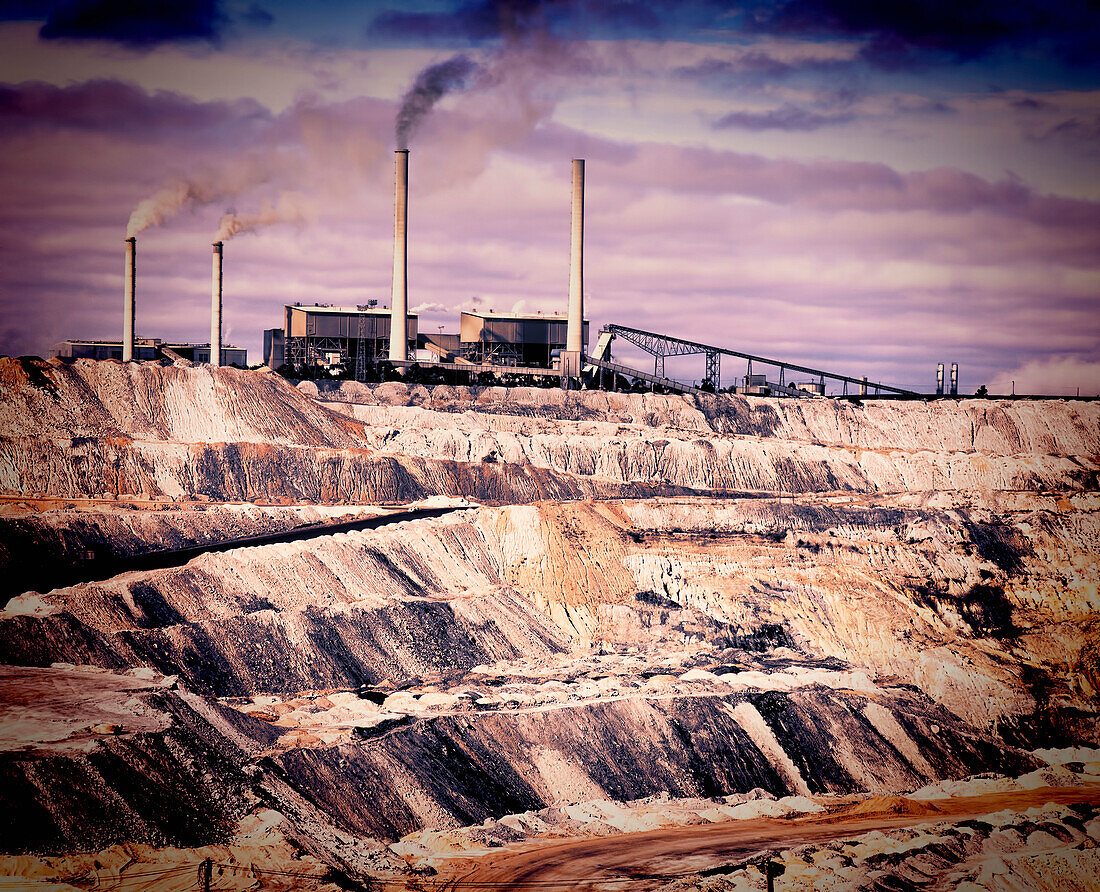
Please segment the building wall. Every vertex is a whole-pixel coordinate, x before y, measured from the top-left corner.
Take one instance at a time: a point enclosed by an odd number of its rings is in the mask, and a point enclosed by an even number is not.
[[[86,358],[98,360],[121,359],[122,353],[121,341],[98,341],[70,339],[57,345],[51,352],[52,356],[64,358]],[[141,339],[134,344],[134,360],[149,361],[161,358],[160,347],[166,347],[185,359],[200,363],[209,363],[210,355],[210,344],[199,345],[191,344],[167,344],[157,339]],[[236,364],[243,367],[247,366],[247,349],[227,346],[222,348],[222,365]]]
[[[55,345],[50,352],[51,357],[78,359],[83,358],[98,360],[122,359],[122,341],[99,341],[71,339]],[[134,344],[134,360],[152,360],[157,358],[158,344],[155,340],[141,339]]]
[[[283,329],[272,329],[264,331],[263,361],[266,366],[273,369],[277,368],[285,364],[285,335]]]
[[[310,306],[286,306],[284,310],[283,349],[282,362],[296,364],[311,364],[330,365],[332,356],[339,356],[345,365],[357,363],[362,343],[364,358],[371,363],[388,355],[391,321],[389,309],[368,309],[358,310]],[[418,331],[418,316],[409,313],[407,323],[410,346],[415,347]]]
[[[382,309],[340,312],[327,308],[318,308],[306,306],[291,306],[286,308],[284,331],[287,337],[312,337],[342,339],[359,338],[360,319],[363,319],[363,337],[389,340],[390,334],[390,312]],[[409,339],[414,341],[418,333],[418,316],[410,313],[407,318]]]
[[[189,358],[194,362],[207,365],[210,361],[210,345],[168,345],[175,351],[185,358]],[[221,351],[221,366],[235,365],[247,367],[247,352],[245,348],[223,347]],[[187,357],[184,352],[185,348],[190,350],[191,356]]]
[[[485,315],[463,312],[460,319],[460,335],[463,353],[470,360],[551,368],[554,352],[566,348],[568,320],[563,316],[551,316]],[[583,341],[587,348],[589,324],[585,322],[583,333]]]

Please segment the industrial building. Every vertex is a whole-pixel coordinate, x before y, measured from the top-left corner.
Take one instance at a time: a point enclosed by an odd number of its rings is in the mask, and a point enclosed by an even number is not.
[[[167,343],[157,338],[135,338],[132,342],[132,360],[182,359],[205,364],[210,362],[210,344],[179,344]],[[69,359],[85,358],[99,360],[117,359],[122,360],[124,356],[124,343],[119,341],[76,339],[68,339],[54,346],[50,356]],[[247,366],[247,350],[224,344],[221,349],[221,365]]]
[[[365,304],[354,308],[297,304],[284,306],[284,323],[283,328],[264,330],[264,363],[273,369],[282,365],[334,367],[339,364],[352,369],[360,362],[372,363],[390,356],[391,310]],[[416,350],[418,328],[417,314],[406,314],[408,339],[404,359]]]
[[[462,357],[470,362],[496,365],[553,368],[568,342],[568,316],[564,314],[526,314],[528,315],[488,312],[462,312],[460,319],[459,343]],[[584,321],[582,340],[586,348],[588,341],[588,323]]]
[[[418,331],[418,315],[406,313],[409,342],[406,356],[422,363],[449,362],[554,368],[560,351],[566,348],[568,321],[564,314],[518,314],[489,312],[462,312],[459,334],[423,334]],[[357,368],[360,362],[370,364],[389,358],[391,310],[366,306],[351,308],[323,306],[287,305],[284,309],[284,327],[264,330],[264,363],[274,369],[282,365]],[[584,343],[588,342],[588,324],[584,322]]]

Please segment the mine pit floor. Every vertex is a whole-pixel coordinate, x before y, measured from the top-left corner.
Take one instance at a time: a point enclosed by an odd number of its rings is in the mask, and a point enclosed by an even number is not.
[[[485,890],[615,890],[621,892],[652,890],[658,881],[671,882],[678,877],[693,877],[731,862],[743,862],[779,850],[843,839],[871,832],[963,821],[1009,810],[1019,812],[1049,805],[1100,804],[1100,783],[1079,787],[1055,788],[948,798],[915,803],[911,813],[898,814],[899,797],[870,797],[814,815],[789,818],[765,818],[588,839],[521,844],[480,858],[459,857],[448,863],[435,863],[439,878],[434,888],[452,890],[474,889]]]

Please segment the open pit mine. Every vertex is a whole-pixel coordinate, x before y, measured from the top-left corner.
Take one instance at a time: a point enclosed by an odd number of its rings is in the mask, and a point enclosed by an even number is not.
[[[1100,405],[1096,401],[807,399],[346,383],[290,383],[272,373],[176,363],[0,360],[0,889],[497,889],[686,890],[843,889],[1088,890],[1100,875],[1100,490]]]

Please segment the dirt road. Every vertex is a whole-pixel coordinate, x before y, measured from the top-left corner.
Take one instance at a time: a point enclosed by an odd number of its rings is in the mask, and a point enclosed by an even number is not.
[[[1100,786],[1050,788],[921,802],[881,796],[822,814],[791,819],[764,818],[598,838],[547,843],[520,851],[501,852],[476,861],[471,859],[440,871],[443,884],[436,887],[456,891],[469,889],[523,892],[570,890],[597,892],[636,892],[652,888],[677,876],[690,876],[717,865],[749,859],[765,852],[860,835],[875,830],[889,830],[929,823],[955,822],[1004,810],[1018,811],[1052,802],[1063,804],[1082,802],[1100,804]]]

